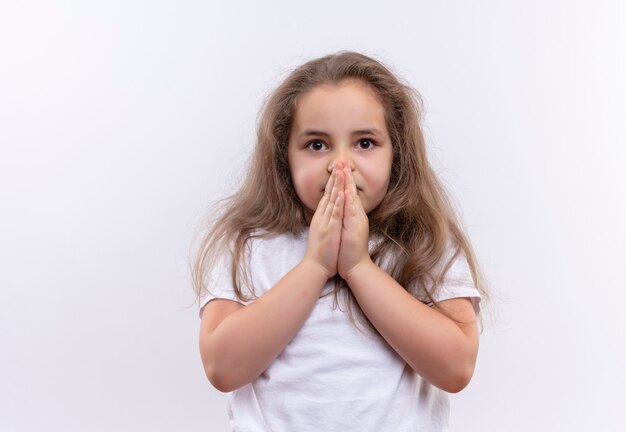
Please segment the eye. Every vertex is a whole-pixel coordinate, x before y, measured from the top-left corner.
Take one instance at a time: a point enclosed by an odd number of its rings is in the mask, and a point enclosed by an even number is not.
[[[326,144],[321,141],[317,140],[314,140],[307,144],[307,148],[315,152],[323,151],[323,150],[327,149],[327,148]]]
[[[360,149],[364,150],[368,150],[374,147],[375,143],[373,140],[369,139],[362,139],[357,143],[357,147]]]

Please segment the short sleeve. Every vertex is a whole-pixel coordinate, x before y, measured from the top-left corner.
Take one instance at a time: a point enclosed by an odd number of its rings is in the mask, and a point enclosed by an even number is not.
[[[212,300],[217,299],[225,299],[234,301],[246,305],[252,301],[243,301],[237,297],[233,286],[231,273],[232,265],[232,257],[230,253],[226,252],[221,255],[216,264],[209,272],[207,276],[207,285],[208,289],[200,296],[199,303],[199,317],[202,318],[203,307]]]
[[[481,297],[480,293],[476,287],[472,277],[470,268],[467,260],[465,254],[461,251],[454,260],[445,276],[443,283],[435,293],[433,297],[436,302],[447,300],[454,298],[468,297],[471,301],[477,316],[480,311],[480,305]],[[442,264],[446,264],[454,252],[450,247],[446,259],[442,260]]]

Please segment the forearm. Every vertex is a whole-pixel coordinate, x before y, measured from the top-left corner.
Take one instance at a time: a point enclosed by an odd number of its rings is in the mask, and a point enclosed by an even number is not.
[[[281,352],[301,327],[311,312],[327,279],[325,275],[315,263],[304,261],[295,267],[270,289],[253,303],[228,315],[208,337],[204,346],[205,369],[216,387],[223,391],[231,391],[254,380],[264,371]]]
[[[388,343],[407,363],[410,367],[431,383],[447,391],[453,392],[460,391],[469,381],[473,372],[477,354],[477,339],[466,335],[456,323],[442,313],[422,303],[404,289],[390,276],[370,260],[357,267],[348,277],[347,281],[365,315]],[[474,320],[468,325],[476,325]]]

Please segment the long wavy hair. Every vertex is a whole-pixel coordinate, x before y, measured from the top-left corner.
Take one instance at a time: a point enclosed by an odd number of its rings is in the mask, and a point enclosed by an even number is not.
[[[385,270],[405,289],[420,299],[436,304],[434,298],[455,258],[460,254],[466,256],[474,283],[485,301],[488,295],[485,283],[472,247],[446,191],[428,162],[421,122],[423,101],[418,92],[402,82],[381,62],[357,52],[342,51],[306,62],[293,70],[266,100],[257,123],[256,144],[245,179],[237,192],[221,201],[191,264],[193,285],[198,302],[209,288],[208,276],[222,254],[232,254],[231,278],[236,295],[242,302],[255,299],[254,289],[250,286],[244,258],[250,240],[255,237],[267,237],[283,233],[299,234],[307,224],[304,207],[296,195],[287,158],[289,137],[299,99],[318,85],[338,84],[347,79],[357,79],[369,85],[375,92],[384,109],[387,129],[392,142],[393,160],[388,190],[380,205],[369,213],[370,236],[380,239],[370,253],[374,262],[385,265]],[[340,278],[336,276],[335,301],[342,292],[350,320],[356,324],[355,317],[368,327],[372,328],[351,291]],[[447,253],[451,245],[454,254]]]

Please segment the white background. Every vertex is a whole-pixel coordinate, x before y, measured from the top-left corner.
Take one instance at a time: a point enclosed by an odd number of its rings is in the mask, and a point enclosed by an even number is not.
[[[198,351],[198,320],[187,263],[188,251],[211,202],[236,186],[253,145],[256,116],[264,98],[294,66],[312,58],[346,48],[379,58],[422,93],[426,103],[425,128],[430,159],[455,199],[494,293],[474,378],[467,390],[452,396],[451,431],[624,431],[623,390],[626,386],[625,288],[626,200],[626,9],[622,1],[525,1],[367,2],[309,2],[73,1],[1,1],[0,17],[0,431],[227,431],[224,395],[211,388],[204,375]]]

